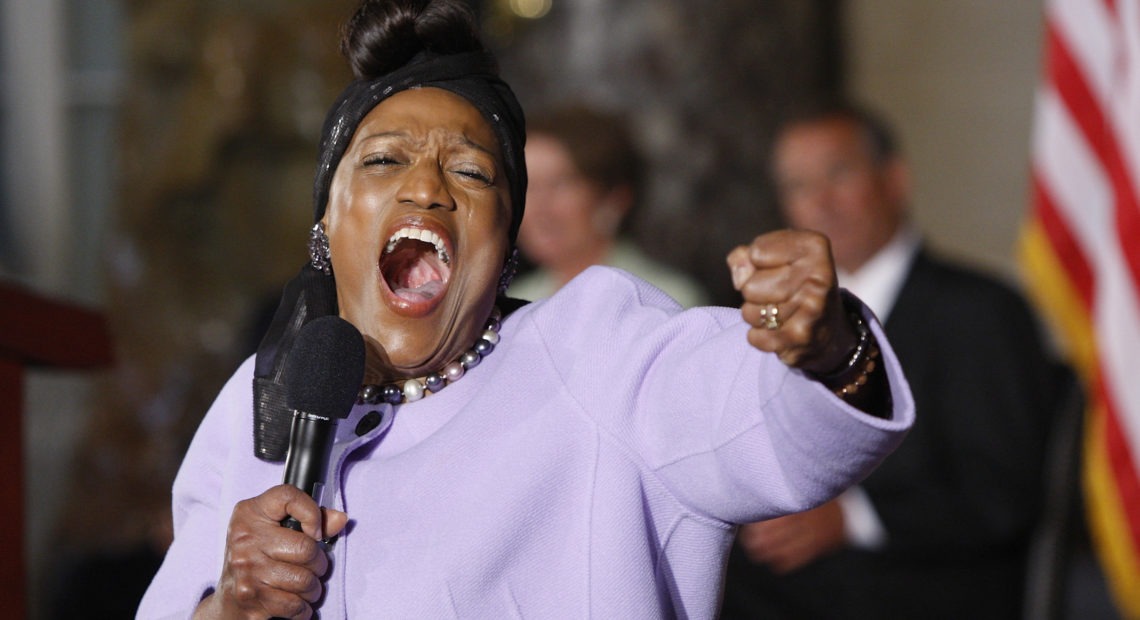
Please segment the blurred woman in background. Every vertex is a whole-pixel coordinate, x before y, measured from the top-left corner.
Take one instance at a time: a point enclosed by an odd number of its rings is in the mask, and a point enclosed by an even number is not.
[[[519,244],[524,257],[535,265],[536,269],[517,278],[510,290],[511,295],[528,301],[548,297],[586,268],[597,263],[626,270],[661,289],[687,308],[707,303],[707,294],[694,279],[647,256],[634,242],[623,235],[624,226],[640,200],[643,163],[627,125],[620,116],[581,104],[573,104],[528,117],[526,156],[529,179],[527,198],[528,214],[520,229]]]

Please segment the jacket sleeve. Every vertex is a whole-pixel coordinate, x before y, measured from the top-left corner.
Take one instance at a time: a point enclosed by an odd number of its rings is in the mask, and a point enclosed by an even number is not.
[[[895,407],[887,419],[873,418],[846,404],[823,386],[781,363],[776,356],[758,351],[746,342],[747,327],[736,308],[697,308],[684,311],[647,284],[623,272],[609,270],[592,283],[605,294],[572,291],[574,312],[566,312],[547,339],[555,363],[587,412],[597,412],[597,424],[618,441],[691,512],[728,523],[752,521],[807,508],[826,501],[865,476],[902,440],[913,420],[914,409],[906,381],[878,324],[869,319],[880,343]],[[602,346],[588,351],[574,342],[602,342]]]
[[[654,445],[666,448],[654,458],[654,469],[681,500],[699,512],[730,523],[749,522],[807,509],[825,502],[866,477],[902,441],[914,419],[914,406],[903,374],[880,328],[872,325],[880,344],[891,390],[893,411],[885,420],[870,416],[846,404],[823,385],[784,365],[774,355],[758,352],[745,342],[745,329],[729,329],[725,335],[744,344],[740,357],[722,368],[715,363],[722,355],[701,351],[696,358],[706,357],[700,366],[734,378],[723,386],[712,382],[721,397],[694,390],[705,398],[684,403],[681,410],[706,419],[692,419],[682,426],[667,422],[665,427],[652,428],[653,433],[692,432],[704,423],[708,429],[700,444],[690,443],[683,452],[674,449],[685,441],[676,437],[665,437]],[[646,401],[648,408],[664,410],[666,403],[657,396]],[[665,385],[681,379],[675,376],[663,381]]]

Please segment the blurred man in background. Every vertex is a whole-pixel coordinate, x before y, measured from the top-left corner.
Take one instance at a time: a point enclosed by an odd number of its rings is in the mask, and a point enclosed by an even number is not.
[[[1028,306],[1017,293],[994,279],[934,256],[909,218],[910,177],[889,128],[868,111],[843,102],[806,109],[780,127],[772,151],[773,173],[782,212],[789,226],[817,230],[829,236],[841,284],[866,301],[883,322],[914,391],[918,420],[906,441],[864,483],[831,502],[799,514],[742,526],[729,570],[723,618],[1018,618],[1021,605],[1027,546],[1040,511],[1044,449],[1051,413],[1052,368]]]

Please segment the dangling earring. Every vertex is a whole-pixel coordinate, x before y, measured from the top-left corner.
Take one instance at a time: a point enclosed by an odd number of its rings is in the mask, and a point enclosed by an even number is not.
[[[518,248],[514,247],[505,262],[498,284],[498,296],[505,296],[506,292],[514,278],[518,266],[519,254]]]
[[[330,255],[329,241],[323,221],[315,224],[311,230],[308,246],[310,261],[314,269],[322,272],[326,275],[331,275],[332,271]]]

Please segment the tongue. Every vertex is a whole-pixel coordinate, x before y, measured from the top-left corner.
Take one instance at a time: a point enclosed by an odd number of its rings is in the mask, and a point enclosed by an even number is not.
[[[414,295],[430,299],[439,293],[444,288],[440,275],[428,261],[419,260],[409,270],[400,275],[393,290],[398,296],[405,297]]]
[[[381,268],[389,287],[397,297],[411,301],[430,300],[440,293],[444,287],[447,269],[437,257],[433,248],[427,244],[415,243],[403,243],[387,257]]]

